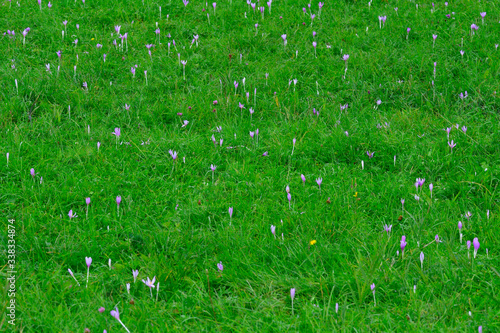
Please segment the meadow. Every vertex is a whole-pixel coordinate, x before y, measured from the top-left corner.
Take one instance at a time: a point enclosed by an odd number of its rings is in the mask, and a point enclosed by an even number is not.
[[[226,0],[209,3],[197,0],[100,0],[0,1],[0,225],[2,317],[0,331],[39,332],[487,332],[500,332],[500,211],[499,207],[500,147],[500,10],[497,1],[335,1],[315,2],[285,0],[263,1]]]

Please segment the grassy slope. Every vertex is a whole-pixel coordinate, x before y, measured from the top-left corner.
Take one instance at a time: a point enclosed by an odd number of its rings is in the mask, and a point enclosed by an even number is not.
[[[425,3],[416,11],[413,2],[373,4],[371,9],[357,2],[326,3],[321,15],[311,23],[294,1],[273,1],[271,16],[266,9],[264,21],[241,1],[218,3],[215,17],[210,5],[210,26],[201,1],[191,1],[185,9],[181,1],[161,3],[163,19],[159,19],[158,3],[90,1],[85,5],[64,0],[49,10],[27,3],[16,9],[3,2],[0,30],[15,29],[17,40],[1,37],[0,152],[11,152],[8,168],[4,157],[0,162],[1,223],[6,231],[7,218],[16,218],[18,249],[18,329],[41,332],[122,330],[109,311],[118,303],[122,319],[133,332],[163,332],[167,330],[274,331],[372,330],[377,331],[476,331],[479,325],[492,332],[500,329],[500,302],[498,198],[499,154],[499,59],[498,8],[491,2],[460,1],[445,8],[441,3],[433,15]],[[470,264],[465,245],[459,242],[457,222],[467,210],[473,214],[463,230],[465,241],[478,236],[481,246],[477,260]],[[131,269],[140,269],[139,279],[156,276],[160,284],[159,302],[152,301],[144,284],[138,280],[128,296],[124,284],[132,281]],[[129,33],[128,52],[120,52],[112,46],[114,25]],[[82,285],[86,277],[85,256],[93,257],[88,289],[76,287],[66,270],[71,268]],[[449,136],[458,144],[451,154],[443,128],[457,124],[468,126],[467,135],[454,128]],[[419,203],[414,200],[416,177],[426,178]],[[167,55],[167,32],[176,40],[178,50]],[[396,256],[402,234],[408,242],[404,257]],[[188,60],[184,82],[176,53]],[[344,65],[341,55],[350,54],[347,79],[343,81]],[[116,145],[113,128],[121,127],[123,145]],[[292,287],[297,288],[293,317],[289,293]],[[385,29],[379,29],[377,15],[388,15]],[[20,32],[29,25],[31,29],[24,48]],[[373,306],[370,284],[376,283],[377,308]],[[211,144],[211,135],[224,139],[223,148]],[[290,184],[293,208],[289,210],[285,187]],[[481,26],[474,38],[469,38],[470,23]],[[271,223],[284,238],[284,242],[271,236]],[[312,48],[312,32],[317,31],[317,59]],[[385,223],[394,225],[390,238],[382,231]],[[199,34],[199,47],[189,47],[193,34]],[[60,39],[64,19],[69,21],[65,40]],[[251,96],[248,104],[242,89],[242,77]],[[161,30],[161,46],[155,38],[156,20]],[[151,61],[144,44],[155,43]],[[175,166],[167,150],[180,152]],[[247,133],[259,128],[258,144]],[[85,200],[91,197],[88,221],[85,217]],[[117,217],[115,196],[124,198]],[[79,217],[70,221],[66,213],[72,208]],[[425,252],[424,270],[420,269],[419,252]],[[480,11],[487,11],[486,26],[481,25]],[[437,75],[433,90],[433,63],[437,61]],[[431,243],[437,233],[444,242],[438,245]],[[35,183],[28,172],[33,167],[38,174]],[[209,164],[217,165],[214,184]],[[467,89],[469,97],[462,101],[457,95]],[[30,122],[26,113],[37,100]],[[217,273],[217,262],[225,264],[223,274]],[[257,88],[257,106],[253,106],[253,89]],[[129,70],[139,64],[135,80]],[[402,221],[400,198],[406,199]],[[321,193],[314,181],[322,176]],[[51,63],[52,75],[45,71],[45,63]],[[235,207],[230,227],[229,206]],[[287,33],[286,50],[280,36]],[[292,157],[292,138],[298,138]],[[427,186],[434,183],[432,200]],[[410,38],[406,41],[406,27],[411,27]],[[369,161],[365,151],[376,152]],[[438,34],[434,49],[431,34]],[[237,96],[232,81],[239,81]],[[338,107],[348,102],[347,113]],[[388,128],[376,128],[385,122],[391,123]],[[248,107],[256,109],[250,120]],[[181,129],[181,119],[191,122]],[[19,94],[12,82],[19,80]],[[238,101],[247,107],[240,113]],[[12,58],[18,71],[10,69]],[[114,269],[106,267],[111,257]],[[303,187],[300,174],[308,179]],[[455,19],[445,18],[453,10]],[[55,53],[62,50],[61,63]],[[254,23],[260,23],[256,37]]]

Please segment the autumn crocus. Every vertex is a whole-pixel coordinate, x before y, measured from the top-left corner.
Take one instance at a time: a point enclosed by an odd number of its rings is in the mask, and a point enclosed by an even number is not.
[[[70,219],[78,217],[71,209],[68,214],[68,215]]]
[[[484,25],[484,17],[486,16],[486,12],[481,12],[480,15],[482,19],[482,25]]]
[[[214,183],[214,173],[216,169],[216,166],[212,164],[211,163],[210,169],[211,167],[212,175],[212,183]]]
[[[88,285],[89,273],[89,269],[92,262],[92,258],[90,257],[85,257],[86,264],[88,269],[87,272],[87,278],[86,289]]]
[[[460,237],[460,243],[462,243],[462,235],[463,237],[461,230],[463,226],[461,221],[458,221],[458,226]]]
[[[292,312],[292,316],[294,313],[293,303],[295,296],[296,290],[295,288],[291,288],[290,292],[291,298]]]
[[[474,24],[472,24],[471,27],[471,37],[475,34],[475,30],[478,30],[478,26]]]
[[[423,252],[422,251],[420,255],[421,269],[423,269],[423,267],[424,257],[425,257]]]
[[[435,45],[435,41],[437,38],[437,34],[434,34],[432,35],[433,39],[433,49]]]
[[[436,234],[435,237],[435,241],[437,244],[442,242],[440,239],[438,234]]]
[[[72,269],[68,269],[69,274],[70,274],[78,285],[79,287],[80,285],[79,283],[76,279],[76,278],[71,270]]]
[[[34,182],[35,174],[35,170],[36,169],[32,168],[30,169],[30,173],[32,177],[32,178]]]
[[[376,287],[374,283],[370,286],[370,287],[373,294],[374,301],[374,305],[376,308],[376,302],[375,293],[375,289]]]
[[[314,41],[312,43],[314,49],[315,55],[315,59],[317,56],[316,55],[316,51],[317,43],[318,42]]]
[[[273,234],[275,239],[276,239],[276,236],[275,231],[276,227],[273,225],[272,224],[270,228],[272,233]]]
[[[450,144],[450,142],[448,142],[449,147],[451,148],[451,153],[453,149],[456,145],[452,139]]]
[[[407,34],[406,38],[408,41],[409,33],[411,30],[411,28],[407,28]]]
[[[349,54],[344,54],[342,59],[345,63],[345,69],[346,67],[345,71],[347,71],[348,64]]]
[[[27,28],[22,32],[23,36],[23,45],[25,45],[25,38],[30,30],[29,26],[28,28]]]
[[[471,242],[469,239],[466,244],[467,244],[468,254],[468,258],[470,258],[470,252]]]
[[[132,270],[133,277],[134,279],[134,284],[136,281],[136,279],[139,273],[139,271],[137,270]]]
[[[233,213],[233,207],[229,207],[228,211],[230,216],[230,224],[231,226],[231,222]]]
[[[392,228],[392,225],[387,226],[387,224],[385,224],[384,227],[384,232],[385,230],[388,236],[389,236],[389,234]]]
[[[306,179],[304,175],[302,174],[301,173],[301,178],[303,182],[303,185],[305,185]]]
[[[146,286],[148,286],[150,288],[151,298],[153,298],[152,292],[152,288],[155,288],[154,282],[155,284],[156,277],[154,277],[151,281],[148,276],[147,279],[148,280],[144,280],[143,278],[142,282],[146,284]]]
[[[477,237],[473,239],[474,253],[474,258],[476,258],[477,252],[480,246],[480,244]]]
[[[400,242],[400,246],[402,251],[402,255],[404,255],[404,250],[407,244],[406,240],[406,236],[402,236],[402,238]]]
[[[284,44],[284,48],[286,49],[287,41],[286,37],[288,36],[286,34],[282,34],[281,36],[283,40]]]
[[[176,151],[168,150],[170,151],[168,151],[174,161],[176,160],[178,155]]]
[[[432,182],[430,185],[429,183],[429,188],[431,196],[431,200],[432,198],[433,186]]]
[[[112,134],[116,136],[116,145],[117,147],[117,143],[119,136],[120,138],[121,133],[121,129],[120,128],[115,128],[113,133],[112,131]]]
[[[114,311],[113,309],[110,313],[114,318],[118,320],[118,321],[124,328],[128,333],[130,333],[130,331],[128,329],[120,319],[119,316],[119,312],[117,306]]]
[[[287,194],[287,198],[289,202],[289,209],[291,209],[291,195],[289,191]]]
[[[316,179],[316,181],[319,187],[321,193],[321,188],[322,178],[320,177]]]
[[[119,216],[119,207],[121,203],[122,198],[120,197],[122,196],[118,196],[116,197],[117,209],[117,216]]]
[[[292,142],[293,146],[292,147],[292,151],[291,155],[293,155],[294,150],[296,142],[296,138],[293,138]]]
[[[221,273],[222,273],[222,272],[224,268],[222,263],[221,260],[218,264],[217,262],[217,267]]]

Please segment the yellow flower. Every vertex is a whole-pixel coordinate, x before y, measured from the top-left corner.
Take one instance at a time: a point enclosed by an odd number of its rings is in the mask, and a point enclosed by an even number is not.
[[[357,197],[358,193],[359,192],[354,192],[356,193],[352,196]]]
[[[315,240],[311,240],[310,243],[311,246],[315,244],[316,244],[317,241]]]
[[[91,38],[91,40],[94,40],[94,38]]]

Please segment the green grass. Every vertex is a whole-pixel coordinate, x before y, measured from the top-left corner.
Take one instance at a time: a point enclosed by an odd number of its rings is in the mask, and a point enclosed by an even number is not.
[[[16,38],[0,37],[0,189],[2,276],[7,276],[8,219],[16,219],[16,321],[13,327],[3,315],[0,330],[35,332],[125,331],[110,312],[117,305],[122,322],[133,332],[202,331],[268,332],[273,331],[310,332],[336,331],[456,332],[500,331],[500,217],[499,200],[500,152],[500,54],[494,46],[500,43],[500,13],[494,1],[437,3],[433,14],[430,4],[405,1],[372,4],[356,1],[326,2],[318,19],[318,2],[312,3],[314,22],[301,11],[308,3],[275,0],[263,18],[241,0],[218,2],[215,16],[211,4],[193,0],[185,7],[181,1],[88,1],[84,6],[81,1],[55,1],[51,10],[43,0],[41,12],[36,2],[0,2],[0,32],[14,29]],[[128,51],[114,48],[115,24],[128,34]],[[476,258],[470,259],[465,242],[477,237],[481,245]],[[141,280],[155,276],[161,287],[152,294]],[[8,312],[8,283],[1,286],[3,312]],[[426,178],[416,202],[415,178]],[[87,289],[85,257],[93,257]],[[403,234],[408,242],[403,255],[398,252]],[[177,54],[187,62],[185,81]],[[378,15],[387,15],[386,26],[380,30]],[[350,54],[345,80],[343,54]],[[480,27],[473,37],[469,36],[472,22]],[[292,312],[290,288],[297,289]],[[369,286],[376,283],[376,306]],[[156,21],[161,31],[161,45],[155,33]],[[145,44],[154,44],[151,61]],[[385,234],[383,224],[393,225],[390,235]],[[169,154],[170,148],[180,155],[174,162]],[[22,30],[31,27],[23,46]],[[140,270],[136,284],[131,276],[134,269]],[[461,244],[457,222],[464,224]],[[291,194],[290,209],[285,189],[288,184]],[[67,270],[72,269],[81,287],[72,279]],[[120,140],[110,133],[121,127]],[[458,145],[451,151],[447,143],[453,139]],[[190,44],[195,34],[199,35],[198,46]],[[91,198],[87,219],[85,197]],[[248,133],[259,129],[258,141]],[[123,197],[117,214],[116,196]],[[64,41],[62,21],[68,20]],[[216,267],[220,261],[225,267],[221,274]],[[287,47],[283,46],[282,34],[287,34]],[[241,79],[250,95],[247,102]],[[129,69],[137,64],[135,79]],[[322,176],[321,192],[315,179]],[[423,270],[418,256],[425,254]],[[318,42],[315,59],[312,41]],[[483,25],[479,12],[487,12]],[[70,220],[69,209],[79,216]],[[271,232],[271,225],[276,226],[276,239]],[[210,164],[217,166],[213,179]],[[439,35],[433,48],[432,34]],[[452,127],[449,139],[444,128]],[[235,208],[230,220],[228,208]],[[436,233],[443,242],[434,242]]]

